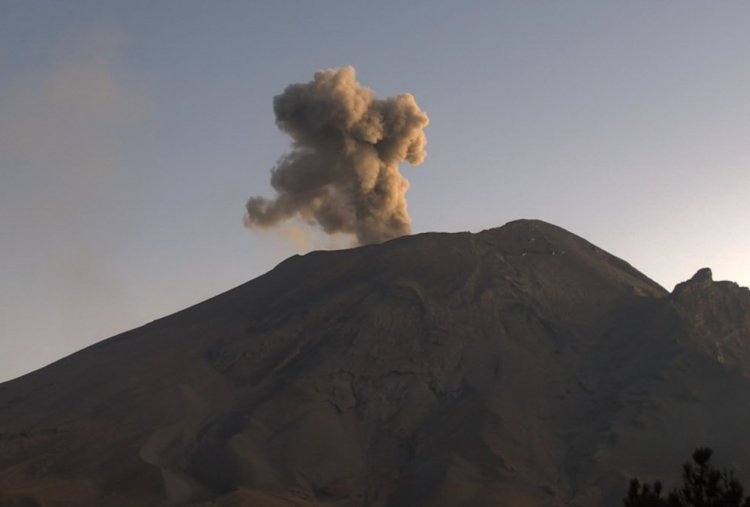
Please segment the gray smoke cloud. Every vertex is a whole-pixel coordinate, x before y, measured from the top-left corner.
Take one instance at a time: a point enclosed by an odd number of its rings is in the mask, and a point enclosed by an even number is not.
[[[405,161],[417,166],[424,161],[426,140],[424,130],[429,122],[428,116],[418,107],[413,96],[406,94],[378,100],[373,91],[358,84],[353,66],[316,72],[311,82],[291,85],[273,99],[277,126],[293,139],[291,150],[281,158],[271,172],[271,183],[277,194],[275,198],[252,197],[247,201],[245,223],[249,227],[272,227],[296,216],[311,225],[317,225],[328,234],[340,233],[353,234],[360,244],[375,243],[411,233],[411,221],[407,209],[406,193],[410,185],[399,171],[399,165]]]

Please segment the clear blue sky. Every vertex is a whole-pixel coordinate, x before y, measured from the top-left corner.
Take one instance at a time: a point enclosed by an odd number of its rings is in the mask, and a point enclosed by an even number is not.
[[[15,377],[106,337],[200,301],[261,274],[297,250],[295,243],[279,234],[252,234],[241,227],[245,201],[252,195],[270,195],[269,171],[288,143],[275,126],[271,99],[290,83],[308,81],[316,70],[353,64],[361,82],[383,97],[409,91],[430,117],[427,162],[401,170],[412,184],[408,199],[415,232],[481,230],[518,218],[541,218],[571,230],[623,258],[669,289],[705,265],[713,268],[715,277],[750,285],[750,36],[750,2],[694,1],[478,1],[474,2],[242,1],[76,1],[0,0],[0,347],[0,380]]]

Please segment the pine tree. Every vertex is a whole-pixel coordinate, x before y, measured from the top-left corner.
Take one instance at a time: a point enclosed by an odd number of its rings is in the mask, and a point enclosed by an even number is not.
[[[624,500],[625,507],[750,507],[750,497],[744,496],[744,489],[731,470],[713,468],[709,461],[713,453],[710,448],[698,448],[693,453],[692,458],[694,463],[686,462],[683,466],[683,484],[681,488],[676,488],[666,497],[662,496],[662,484],[657,481],[652,484],[646,483],[641,484],[637,477],[631,480],[627,494]]]

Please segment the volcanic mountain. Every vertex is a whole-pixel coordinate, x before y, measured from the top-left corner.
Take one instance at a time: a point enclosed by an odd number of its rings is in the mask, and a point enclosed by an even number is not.
[[[315,252],[290,258],[265,275],[196,306],[99,343],[33,373],[0,386],[0,506],[86,507],[91,506],[314,507],[587,506],[620,505],[629,477],[675,479],[681,462],[699,445],[709,446],[744,479],[750,476],[750,291],[729,282],[714,282],[706,268],[670,293],[623,261],[567,231],[543,222],[522,220],[478,233],[422,234],[346,251]]]

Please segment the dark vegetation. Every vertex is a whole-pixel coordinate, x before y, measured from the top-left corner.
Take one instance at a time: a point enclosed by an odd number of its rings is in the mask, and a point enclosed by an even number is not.
[[[662,496],[663,486],[658,480],[652,484],[646,483],[641,484],[637,477],[631,480],[628,492],[624,502],[625,507],[750,507],[750,497],[744,496],[744,489],[731,470],[714,468],[709,462],[712,455],[712,450],[708,448],[698,448],[693,452],[692,459],[694,463],[686,462],[683,466],[683,484],[680,488],[676,488],[666,496]]]

